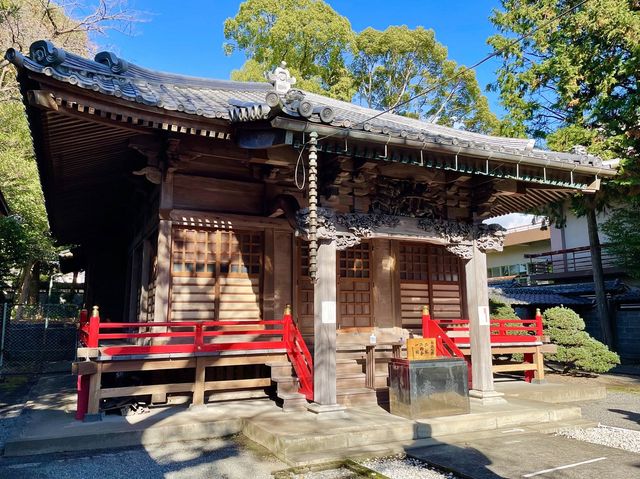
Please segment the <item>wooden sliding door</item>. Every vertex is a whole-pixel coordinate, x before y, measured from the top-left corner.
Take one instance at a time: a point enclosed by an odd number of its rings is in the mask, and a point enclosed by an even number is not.
[[[400,284],[400,296],[402,327],[416,332],[420,331],[422,306],[426,305],[430,307],[431,316],[435,319],[462,319],[464,302],[463,291],[462,264],[459,258],[446,250],[443,246],[435,246],[426,244],[401,242],[399,248],[398,268]]]
[[[171,270],[172,272],[170,314],[170,320],[257,320],[262,318],[261,284],[263,247],[263,234],[259,232],[237,231],[214,229],[194,229],[175,226],[173,233]]]

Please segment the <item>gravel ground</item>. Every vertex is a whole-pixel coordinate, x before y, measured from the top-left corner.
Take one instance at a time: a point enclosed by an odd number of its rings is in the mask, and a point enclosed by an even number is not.
[[[234,438],[188,441],[155,446],[139,447],[92,454],[61,454],[16,458],[0,458],[0,479],[87,479],[91,478],[128,479],[206,479],[271,479],[274,471],[286,469],[287,465],[281,462],[264,450],[256,446],[247,445],[241,437]]]
[[[371,459],[361,462],[362,465],[387,476],[391,479],[458,479],[458,476],[451,473],[442,473],[431,468],[425,463],[416,459],[400,456],[391,456],[393,457]]]
[[[636,393],[614,392],[608,392],[606,399],[597,401],[581,402],[575,404],[582,408],[582,417],[608,426],[612,426],[640,431],[640,394]]]
[[[600,425],[600,426],[592,428],[574,428],[561,431],[555,435],[561,436],[595,444],[626,450],[631,452],[640,453],[640,431],[631,430],[627,429]]]

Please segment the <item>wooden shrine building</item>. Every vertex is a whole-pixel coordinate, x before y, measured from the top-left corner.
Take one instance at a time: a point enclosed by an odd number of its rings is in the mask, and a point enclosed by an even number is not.
[[[104,51],[91,60],[69,53],[44,40],[32,44],[28,57],[11,48],[5,57],[16,66],[32,134],[52,233],[61,244],[75,245],[76,267],[86,270],[86,305],[99,305],[100,322],[82,330],[86,363],[77,365],[79,374],[91,378],[90,412],[96,413],[101,400],[120,395],[150,394],[159,403],[178,393],[192,394],[194,403],[223,396],[234,389],[265,389],[275,377],[281,401],[296,397],[298,386],[319,412],[339,404],[354,404],[365,385],[372,391],[385,386],[383,367],[365,372],[361,362],[375,336],[380,360],[411,333],[420,333],[423,307],[428,305],[432,320],[469,320],[465,343],[471,357],[474,396],[486,401],[494,397],[485,251],[502,249],[502,228],[483,223],[492,217],[526,210],[582,192],[590,194],[615,173],[594,156],[538,151],[531,140],[490,137],[378,111],[299,90],[284,66],[276,69],[264,84],[202,79],[147,70]],[[110,382],[114,372],[148,369],[155,360],[159,366],[136,384],[123,385]],[[306,389],[286,372],[288,360],[309,363]],[[196,382],[180,379],[180,369],[195,370]],[[294,322],[280,320],[290,303]],[[260,376],[270,364],[271,376]],[[296,365],[299,383],[305,382]]]

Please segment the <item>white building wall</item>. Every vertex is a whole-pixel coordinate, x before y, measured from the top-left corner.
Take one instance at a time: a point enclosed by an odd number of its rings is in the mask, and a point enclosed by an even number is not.
[[[585,217],[576,217],[565,205],[566,220],[566,224],[563,235],[563,230],[556,228],[552,226],[550,231],[551,237],[551,250],[558,250],[589,246],[587,222]],[[597,221],[599,226],[606,221],[608,217],[606,213],[597,215]],[[605,243],[609,240],[606,236],[599,227],[599,237],[601,243]]]

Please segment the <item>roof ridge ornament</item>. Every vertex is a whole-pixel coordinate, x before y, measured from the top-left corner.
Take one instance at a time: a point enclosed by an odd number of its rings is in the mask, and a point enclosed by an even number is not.
[[[280,66],[276,67],[273,72],[266,73],[265,76],[274,87],[276,93],[280,95],[285,95],[297,81],[295,77],[291,76],[289,69],[286,68],[287,65],[285,61],[282,61]]]
[[[31,44],[29,51],[29,57],[34,61],[44,66],[55,66],[64,62],[66,58],[66,52],[61,48],[57,48],[52,42],[44,40],[40,40]]]
[[[102,64],[106,66],[110,69],[112,73],[117,74],[121,74],[125,73],[129,69],[129,65],[127,61],[120,58],[112,52],[104,51],[95,55],[94,60],[96,62]]]

